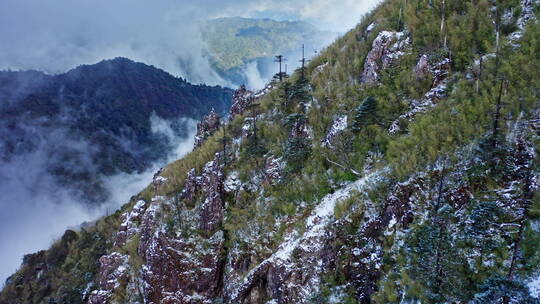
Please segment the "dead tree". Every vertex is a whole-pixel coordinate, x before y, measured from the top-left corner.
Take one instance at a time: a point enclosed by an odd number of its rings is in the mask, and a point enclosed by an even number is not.
[[[285,74],[282,70],[282,64],[288,60],[282,55],[278,55],[275,56],[275,60],[273,61],[279,63],[279,73],[276,75],[280,82],[282,82],[284,77],[286,76],[286,72]]]

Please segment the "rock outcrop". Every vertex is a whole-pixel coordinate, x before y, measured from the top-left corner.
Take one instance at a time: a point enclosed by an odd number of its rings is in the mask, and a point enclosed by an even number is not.
[[[200,229],[204,231],[211,232],[218,228],[223,218],[224,207],[223,194],[224,193],[223,186],[224,181],[223,166],[221,159],[220,154],[216,154],[216,157],[205,165],[201,179],[201,187],[204,191],[205,197],[204,201],[201,206],[201,214]]]
[[[131,211],[127,212],[122,215],[122,223],[116,235],[116,239],[114,245],[116,247],[122,247],[126,245],[126,242],[140,232],[138,225],[145,211],[146,207],[145,201],[141,200],[136,203]]]
[[[313,136],[313,132],[309,125],[308,124],[307,119],[304,117],[300,117],[294,121],[290,131],[289,138],[307,138],[311,139]]]
[[[449,74],[451,60],[448,58],[444,58],[430,59],[426,54],[420,55],[420,57],[414,71],[414,77],[421,79],[431,76],[432,78],[432,82],[430,90],[424,94],[423,98],[419,100],[410,100],[410,110],[400,116],[390,125],[389,132],[393,134],[399,132],[401,128],[400,123],[413,120],[416,115],[424,112],[436,105],[437,102],[442,98],[446,96],[446,90],[447,78]]]
[[[333,122],[325,137],[322,142],[326,147],[330,147],[330,149],[333,145],[334,139],[342,132],[347,128],[348,122],[348,117],[345,115],[336,118]]]
[[[214,134],[218,130],[221,125],[221,119],[219,115],[212,109],[210,113],[203,118],[197,125],[197,134],[196,132],[194,147],[195,149],[202,145],[206,139]]]
[[[246,89],[245,85],[241,85],[240,88],[235,91],[233,95],[232,104],[231,108],[229,112],[229,118],[232,122],[237,115],[242,115],[253,102],[255,98],[253,92]]]
[[[281,179],[282,175],[282,166],[281,159],[273,156],[271,156],[266,159],[264,172],[266,181],[271,184],[273,184],[277,182]]]
[[[426,54],[422,54],[419,59],[414,70],[415,76],[418,79],[423,79],[427,77],[429,75],[430,71],[430,66],[428,57]]]
[[[381,31],[373,42],[372,47],[365,60],[363,72],[361,76],[361,82],[365,84],[377,84],[379,77],[379,72],[390,67],[398,58],[404,55],[407,49],[410,44],[410,40],[405,32],[399,32]]]
[[[211,304],[220,293],[221,271],[221,251],[223,247],[224,238],[221,232],[214,234],[210,239],[184,238],[177,236],[172,236],[161,230],[157,230],[151,240],[150,247],[146,250],[145,255],[146,262],[142,269],[143,292],[144,303],[152,304],[203,303]]]
[[[256,92],[249,91],[243,84],[234,92],[232,101],[232,105],[229,114],[229,120],[232,121],[236,116],[244,114],[251,104],[252,104],[257,100],[263,97],[270,92],[273,88],[272,84],[268,84],[263,89]]]
[[[518,29],[514,32],[509,35],[509,41],[516,42],[523,36],[523,32],[525,27],[529,21],[535,18],[534,10],[534,6],[540,4],[540,1],[536,0],[521,0],[521,13],[516,23]],[[512,14],[514,11],[509,12]]]
[[[193,167],[188,173],[187,175],[185,184],[183,189],[180,195],[180,198],[184,201],[186,205],[190,206],[194,204],[195,202],[196,196],[200,188],[201,183],[200,179],[201,178],[196,175],[196,171]]]
[[[130,258],[120,251],[115,251],[101,258],[99,289],[91,292],[89,304],[102,304],[109,303],[120,294],[119,288],[131,291],[130,295],[125,295],[122,301],[128,301],[128,297],[133,297],[139,301],[150,304],[167,303],[211,303],[221,293],[224,237],[223,231],[219,230],[224,214],[223,187],[224,177],[220,154],[216,154],[214,159],[205,165],[199,177],[194,169],[189,171],[183,190],[180,194],[184,206],[193,205],[198,201],[203,202],[194,210],[182,209],[171,200],[161,196],[155,196],[149,204],[141,200],[136,203],[133,208],[122,215],[122,222],[116,235],[115,248],[126,248],[131,243],[135,242],[136,252],[130,252]],[[177,220],[183,222],[181,226],[192,231],[201,231],[202,236],[186,235],[171,231],[166,227],[171,220]],[[163,217],[163,213],[172,208],[178,209],[167,222]],[[164,178],[161,183],[168,182]]]

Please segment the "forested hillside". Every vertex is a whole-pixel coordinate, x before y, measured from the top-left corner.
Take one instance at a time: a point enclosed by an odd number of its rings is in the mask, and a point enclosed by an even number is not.
[[[270,19],[257,19],[234,17],[232,18],[221,18],[210,20],[202,27],[202,37],[207,47],[213,66],[222,77],[234,83],[246,83],[253,74],[259,74],[264,79],[270,79],[276,68],[274,61],[274,56],[280,54],[290,57],[289,66],[297,66],[296,58],[300,52],[303,44],[310,55],[314,50],[318,50],[329,43],[334,35],[330,32],[322,31],[308,23],[300,21],[278,21]]]
[[[97,203],[107,198],[103,177],[116,174],[141,172],[152,167],[156,161],[165,159],[176,147],[166,135],[155,132],[158,122],[170,126],[172,135],[181,138],[189,135],[189,119],[199,119],[213,108],[225,114],[230,105],[232,91],[225,88],[191,84],[154,67],[122,58],[118,58],[91,65],[80,66],[64,74],[48,75],[34,71],[0,71],[0,164],[8,165],[27,155],[35,155],[38,164],[45,166],[43,174],[50,173],[63,185],[88,202]],[[0,170],[0,174],[9,175],[8,171]]]
[[[27,256],[20,270],[10,278],[0,296],[0,303],[265,303],[540,303],[540,197],[538,193],[540,105],[540,2],[529,0],[387,0],[315,59],[282,82],[275,81],[256,94],[242,87],[235,92],[228,120],[191,153],[163,169],[148,188],[137,195],[119,211],[77,231],[69,231],[48,250]]]

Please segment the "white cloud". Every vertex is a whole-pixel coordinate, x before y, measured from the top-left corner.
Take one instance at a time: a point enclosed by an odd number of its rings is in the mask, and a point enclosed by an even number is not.
[[[0,269],[0,289],[2,288],[4,280],[20,266],[23,255],[48,248],[69,227],[76,227],[86,221],[91,221],[107,213],[112,213],[122,205],[128,202],[130,197],[144,189],[151,181],[154,174],[159,168],[172,161],[180,158],[192,150],[196,128],[196,121],[189,119],[184,119],[179,122],[186,126],[188,135],[184,137],[175,136],[169,121],[153,116],[151,120],[152,132],[164,134],[174,148],[165,160],[154,163],[152,167],[143,172],[132,174],[122,173],[106,178],[104,183],[112,196],[100,206],[88,206],[56,180],[46,169],[54,156],[49,153],[50,146],[60,142],[59,150],[64,145],[72,147],[79,146],[83,149],[89,147],[82,141],[76,141],[60,130],[52,132],[40,132],[48,135],[40,140],[40,145],[36,151],[15,156],[8,161],[0,161],[0,219]],[[88,169],[92,164],[91,159],[84,159],[84,167]],[[83,166],[78,163],[73,166]]]
[[[255,13],[271,12],[278,15],[281,13],[290,19],[294,18],[307,21],[312,23],[323,29],[330,30],[336,32],[344,32],[352,28],[359,22],[361,17],[370,10],[374,8],[382,0],[299,0],[295,1],[281,0],[263,0],[261,1],[254,1],[249,4],[248,9],[242,14],[249,16]]]
[[[186,77],[194,82],[204,82],[212,84],[226,84],[211,68],[205,55],[205,48],[197,29],[200,21],[220,16],[259,16],[271,12],[287,15],[293,18],[306,20],[321,27],[339,32],[343,32],[354,26],[365,12],[376,4],[379,0],[299,0],[295,1],[277,0],[238,0],[230,1],[208,0],[189,1],[183,0],[163,0],[157,1],[135,0],[77,0],[1,0],[0,5],[0,51],[0,69],[38,69],[54,73],[62,72],[81,64],[91,63],[118,56],[126,57],[162,68],[173,74]],[[185,64],[181,68],[180,59]]]

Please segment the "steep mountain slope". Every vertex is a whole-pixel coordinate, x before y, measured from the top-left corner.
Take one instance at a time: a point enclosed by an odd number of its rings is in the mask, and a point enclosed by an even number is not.
[[[301,47],[303,43],[310,54],[315,49],[319,49],[330,42],[333,33],[321,31],[309,23],[298,21],[279,21],[268,19],[255,19],[234,17],[232,18],[221,18],[208,21],[203,27],[203,39],[206,44],[216,70],[225,78],[235,83],[248,83],[249,79],[245,76],[251,72],[247,70],[250,64],[254,66],[253,70],[269,79],[275,72],[274,56],[280,54],[296,58],[301,51]],[[298,66],[297,62],[291,62],[289,66]]]
[[[78,231],[69,231],[49,250],[27,256],[20,270],[9,279],[0,297],[0,303],[218,303],[538,303],[540,267],[540,202],[538,193],[539,163],[540,25],[538,21],[539,3],[531,1],[388,0],[313,61],[282,83],[273,83],[257,94],[241,88],[234,93],[229,121],[184,158],[171,164],[154,177],[154,182],[116,213]]]
[[[222,113],[226,112],[230,104],[231,91],[220,87],[196,86],[156,68],[122,58],[100,62],[94,65],[81,66],[64,74],[51,76],[36,72],[0,72],[0,137],[0,155],[3,162],[8,163],[13,159],[25,154],[38,153],[45,161],[47,170],[59,179],[60,183],[69,186],[90,202],[104,200],[105,192],[102,177],[122,172],[130,173],[143,171],[151,167],[153,163],[166,157],[174,147],[172,142],[162,134],[154,135],[152,122],[170,124],[175,136],[184,137],[188,135],[188,119],[199,119],[213,108]]]

